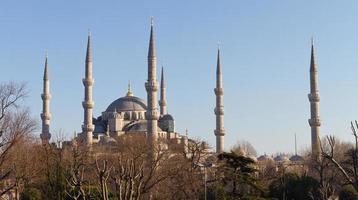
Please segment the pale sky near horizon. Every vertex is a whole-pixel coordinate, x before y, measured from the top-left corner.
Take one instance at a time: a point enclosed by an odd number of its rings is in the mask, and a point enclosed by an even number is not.
[[[214,130],[215,124],[214,106],[216,101],[213,90],[215,84],[216,51],[218,40],[221,45],[225,98],[225,145],[227,150],[239,140],[248,140],[260,153],[294,152],[294,132],[297,136],[299,150],[310,146],[309,109],[308,95],[309,85],[310,37],[315,37],[316,55],[319,72],[319,86],[321,98],[321,116],[322,122],[321,135],[334,134],[346,141],[352,141],[349,122],[358,118],[358,67],[358,1],[313,1],[305,0],[283,1],[246,1],[242,0],[214,1],[201,0],[161,1],[99,1],[77,0],[47,1],[43,0],[21,1],[4,0],[0,2],[0,56],[1,82],[11,81],[26,81],[31,92],[25,103],[30,109],[33,116],[40,122],[43,65],[46,51],[48,51],[52,98],[51,105],[52,118],[51,129],[53,135],[61,129],[69,137],[80,131],[83,118],[82,102],[84,90],[81,80],[84,76],[84,66],[87,30],[91,28],[94,56],[94,114],[97,118],[112,101],[126,94],[128,80],[131,80],[134,95],[146,99],[144,84],[146,80],[147,66],[146,58],[148,47],[150,16],[154,16],[155,34],[158,62],[158,70],[162,63],[165,67],[167,86],[168,110],[175,118],[177,131],[183,133],[187,127],[190,136],[204,139],[214,146],[215,142]]]

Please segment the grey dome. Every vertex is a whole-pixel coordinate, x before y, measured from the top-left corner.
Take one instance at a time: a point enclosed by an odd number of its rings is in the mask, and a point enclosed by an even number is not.
[[[282,154],[277,156],[273,159],[278,162],[282,162],[289,161],[288,157],[286,155]]]
[[[263,155],[262,155],[256,159],[259,161],[262,161],[273,160],[271,156],[265,154]]]
[[[174,120],[173,116],[169,114],[164,114],[166,115],[161,116],[159,120],[159,121],[166,120]]]
[[[147,106],[144,100],[134,96],[126,96],[118,99],[111,103],[106,110],[106,112],[113,112],[116,110],[117,112],[132,111],[145,111],[147,110]]]
[[[304,161],[304,158],[301,156],[297,155],[293,155],[292,158],[291,156],[289,160],[292,161],[297,161],[295,162],[300,161]]]

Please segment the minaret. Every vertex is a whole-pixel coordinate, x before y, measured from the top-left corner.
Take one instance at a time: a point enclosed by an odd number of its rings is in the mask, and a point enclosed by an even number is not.
[[[82,127],[82,132],[86,145],[91,146],[92,144],[92,140],[93,136],[94,126],[92,122],[93,113],[93,109],[94,103],[92,99],[92,92],[93,88],[94,80],[92,76],[92,63],[93,65],[92,58],[91,37],[90,33],[89,32],[88,39],[86,56],[85,67],[85,77],[82,81],[85,88],[85,93],[84,100],[82,103],[84,110],[84,121]]]
[[[147,110],[146,114],[147,122],[147,136],[150,141],[151,142],[155,143],[157,139],[158,135],[158,129],[157,131],[159,115],[157,107],[157,102],[158,104],[157,98],[158,84],[156,74],[156,53],[154,40],[153,19],[152,17],[151,21],[150,40],[149,44],[148,57],[148,78],[146,84],[145,82],[145,86],[147,93]]]
[[[215,131],[216,139],[216,153],[222,153],[224,150],[224,137],[225,133],[224,128],[224,110],[223,93],[222,72],[221,68],[220,59],[220,50],[218,47],[217,57],[217,61],[216,82],[216,87],[214,90],[216,97],[216,106],[215,110],[216,120],[216,127]]]
[[[40,135],[41,141],[42,139],[42,144],[49,144],[49,139],[50,141],[51,135],[49,129],[50,121],[51,117],[50,108],[50,101],[51,97],[50,90],[50,85],[48,71],[48,58],[46,54],[44,73],[43,80],[43,93],[41,96],[43,103],[43,110],[41,114],[42,124],[42,131]]]
[[[163,66],[161,72],[160,95],[160,99],[159,103],[160,107],[160,114],[161,116],[167,114],[167,109],[166,105],[167,107],[166,96],[166,86],[164,76],[164,71]]]
[[[311,127],[311,146],[312,150],[311,155],[312,159],[316,160],[320,158],[320,141],[319,134],[321,122],[320,123],[319,112],[319,103],[320,99],[318,89],[318,80],[317,67],[315,61],[315,57],[313,41],[312,39],[311,46],[311,51],[310,72],[310,94],[308,94],[310,105],[311,118],[309,120],[309,124]]]

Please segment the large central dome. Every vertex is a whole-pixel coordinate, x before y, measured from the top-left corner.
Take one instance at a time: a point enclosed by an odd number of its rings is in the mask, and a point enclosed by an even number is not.
[[[106,112],[113,112],[116,110],[117,112],[134,111],[145,111],[147,110],[147,106],[144,100],[134,96],[130,96],[126,95],[128,96],[122,97],[120,98],[111,103],[106,110]]]

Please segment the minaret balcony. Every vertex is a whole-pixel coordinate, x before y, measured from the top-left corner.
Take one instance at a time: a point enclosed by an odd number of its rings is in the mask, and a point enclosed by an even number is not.
[[[41,139],[46,141],[47,142],[50,140],[51,136],[51,134],[49,133],[44,133],[40,134],[40,137]]]
[[[222,107],[217,108],[217,106],[214,110],[215,114],[218,115],[224,115],[224,108]]]
[[[50,120],[51,118],[51,114],[49,113],[41,113],[41,115],[40,115],[42,120]]]
[[[319,102],[320,100],[319,94],[317,93],[311,93],[313,94],[308,94],[309,101],[312,102]]]
[[[223,95],[224,93],[223,88],[215,88],[214,91],[216,95]]]
[[[94,102],[92,101],[83,101],[82,104],[83,108],[92,109],[94,106]]]
[[[147,120],[158,120],[160,115],[158,110],[151,110],[153,111],[148,111],[145,113]]]
[[[167,102],[165,100],[163,101],[160,100],[159,103],[159,105],[164,106],[168,105],[167,104]]]
[[[94,125],[92,124],[83,124],[82,127],[83,132],[93,132],[94,130]]]
[[[308,120],[310,126],[320,126],[321,124],[321,122],[319,118],[313,118]]]
[[[223,129],[218,129],[214,130],[215,135],[218,136],[224,136],[225,134],[225,130]]]
[[[158,91],[158,83],[155,81],[148,81],[145,83],[145,87],[147,92],[153,91],[155,91],[153,92]]]
[[[50,95],[52,94],[41,94],[42,101],[43,100],[50,100],[52,96]]]
[[[83,78],[85,79],[82,79],[83,85],[86,86],[92,86],[94,83],[94,79],[87,78]]]

